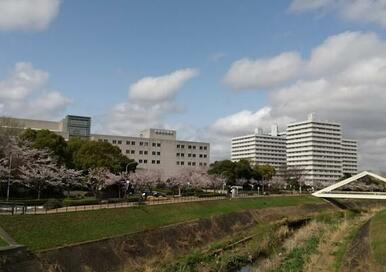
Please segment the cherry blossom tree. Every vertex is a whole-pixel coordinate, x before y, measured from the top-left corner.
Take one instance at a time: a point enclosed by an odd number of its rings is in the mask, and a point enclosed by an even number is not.
[[[146,189],[150,191],[160,183],[161,179],[161,174],[160,172],[156,170],[146,169],[142,169],[140,170],[135,171],[137,172],[130,173],[129,178],[130,181],[137,187],[142,190],[146,190]]]
[[[109,170],[105,168],[93,168],[95,169],[90,169],[88,174],[86,178],[86,183],[91,192],[96,196],[98,195],[98,192],[105,188],[111,183],[109,183],[110,179],[109,178],[111,174]]]
[[[23,155],[25,156],[24,159],[27,159],[23,165],[19,167],[19,180],[23,185],[36,191],[37,193],[37,199],[40,199],[41,191],[48,186],[59,186],[61,183],[61,179],[57,169],[56,161],[51,157],[49,152],[42,150],[31,149],[26,151]]]
[[[69,196],[72,188],[77,186],[81,186],[82,184],[82,171],[80,171],[72,169],[67,169],[66,167],[62,166],[58,169],[58,175],[60,179],[62,188],[67,191],[67,196]]]

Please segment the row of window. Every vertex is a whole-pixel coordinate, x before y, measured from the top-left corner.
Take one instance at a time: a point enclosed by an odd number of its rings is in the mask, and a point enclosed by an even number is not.
[[[200,146],[198,147],[194,145],[187,145],[187,148],[190,149],[196,149],[196,148],[200,150],[207,150],[207,146]],[[183,144],[177,144],[177,148],[184,149],[185,147],[185,145]]]
[[[113,143],[111,144],[116,144],[120,145],[125,141],[113,139],[111,142]],[[126,145],[130,145],[134,146],[136,145],[136,141],[131,141],[127,140],[126,142],[125,140]],[[145,142],[141,141],[139,142],[139,146],[149,146],[149,142]],[[154,147],[161,147],[161,143],[157,143],[153,142],[152,145]],[[98,139],[99,142],[109,142],[109,140],[107,139]]]
[[[141,164],[144,163],[142,164],[147,164],[148,162],[149,161],[145,159],[145,160],[140,159],[140,160],[137,161]],[[151,160],[151,164],[160,164],[160,160]]]
[[[187,156],[188,157],[192,157],[194,158],[198,155],[198,157],[201,158],[207,158],[207,154],[197,154],[197,155],[195,154],[188,153]],[[185,153],[176,153],[176,156],[179,157],[185,157]]]
[[[203,163],[201,162],[197,164],[196,162],[187,162],[187,165],[190,166],[197,166],[195,165],[202,166],[207,166],[207,163]],[[186,165],[185,164],[185,162],[183,161],[177,161],[176,164],[182,166]]]
[[[139,153],[137,154],[142,155],[148,155],[149,153],[148,151],[144,150],[145,151],[141,150],[137,152]],[[156,156],[160,156],[162,154],[158,151],[152,151],[152,155]],[[135,150],[126,150],[126,154],[135,154]]]

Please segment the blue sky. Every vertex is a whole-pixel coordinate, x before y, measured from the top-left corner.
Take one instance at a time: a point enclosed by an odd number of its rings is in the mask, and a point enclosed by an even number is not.
[[[341,38],[342,33],[360,33],[351,40],[355,45],[368,33],[373,33],[383,46],[386,23],[381,19],[386,13],[384,3],[377,6],[376,0],[363,0],[360,9],[365,11],[367,15],[363,16],[346,1],[323,0],[269,1],[246,0],[242,1],[221,0],[203,1],[167,0],[163,1],[149,0],[134,1],[120,0],[19,0],[25,3],[29,2],[45,12],[35,12],[27,3],[24,11],[7,10],[3,4],[13,0],[0,0],[0,114],[24,117],[57,119],[67,113],[93,116],[96,131],[120,134],[135,134],[137,130],[147,126],[162,126],[181,130],[181,137],[207,140],[213,142],[214,157],[226,157],[229,148],[227,140],[232,136],[251,131],[258,126],[268,127],[268,123],[277,122],[284,127],[287,121],[304,118],[309,110],[316,111],[321,117],[344,122],[348,136],[362,139],[365,146],[374,141],[363,133],[364,128],[377,134],[377,140],[382,144],[386,138],[384,131],[359,124],[349,113],[359,109],[347,109],[332,114],[330,109],[320,105],[296,111],[283,105],[290,104],[296,100],[293,88],[298,82],[315,82],[325,78],[334,89],[342,87],[327,73],[304,72],[313,61],[311,52],[316,48],[322,47],[330,37],[339,37],[343,40],[351,39],[349,34]],[[135,96],[129,97],[129,88],[144,78],[165,76],[187,68],[194,69],[194,73],[181,80],[173,93],[163,100],[139,101]],[[295,52],[295,61],[291,60],[285,70],[261,71],[267,63],[263,62],[247,80],[257,81],[262,80],[257,74],[266,75],[284,74],[291,70],[291,75],[274,83],[246,85],[238,67],[234,69],[233,81],[226,80],[227,74],[238,60],[248,59],[257,65],[245,66],[251,71],[264,60],[268,61],[285,52]],[[20,79],[20,74],[38,71],[35,86]],[[51,92],[56,92],[54,107],[47,106],[46,102],[54,99],[40,99],[38,104],[32,101]],[[375,41],[357,62],[368,57],[367,52],[375,52],[378,45]],[[12,100],[1,92],[11,92],[5,88],[14,88],[13,94],[23,101]],[[148,112],[145,118],[131,118],[133,111],[139,113]],[[310,101],[302,101],[303,104],[311,104],[319,97],[310,95]],[[376,159],[365,153],[362,158],[373,163]],[[16,91],[21,88],[30,95],[18,96]],[[356,64],[345,62],[344,71]],[[379,51],[375,57],[384,58],[383,50]],[[339,99],[337,94],[327,94],[332,99]],[[283,103],[283,96],[292,101]],[[2,13],[9,16],[2,21]],[[385,105],[377,101],[380,109]],[[153,90],[146,90],[151,97]],[[17,68],[18,63],[26,64]],[[121,107],[117,114],[117,104]],[[17,8],[23,9],[23,3]],[[365,109],[360,109],[362,116]]]

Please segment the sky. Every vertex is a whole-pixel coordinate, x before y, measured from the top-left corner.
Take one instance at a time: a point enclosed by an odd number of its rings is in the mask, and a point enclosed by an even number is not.
[[[38,119],[59,120],[67,114],[92,116],[93,132],[120,135],[137,135],[140,130],[150,127],[177,129],[177,138],[211,142],[211,161],[230,157],[230,137],[252,133],[257,126],[268,131],[272,123],[278,123],[282,131],[289,122],[305,120],[311,111],[320,119],[342,123],[344,137],[359,140],[360,169],[386,170],[386,0],[245,0],[241,1],[227,0],[150,0],[0,0],[0,115]]]

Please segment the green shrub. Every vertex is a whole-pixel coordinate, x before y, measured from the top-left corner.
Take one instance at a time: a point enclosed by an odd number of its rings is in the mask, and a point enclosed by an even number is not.
[[[63,207],[63,201],[59,199],[50,199],[45,203],[44,204],[44,208],[47,209],[54,209]]]

